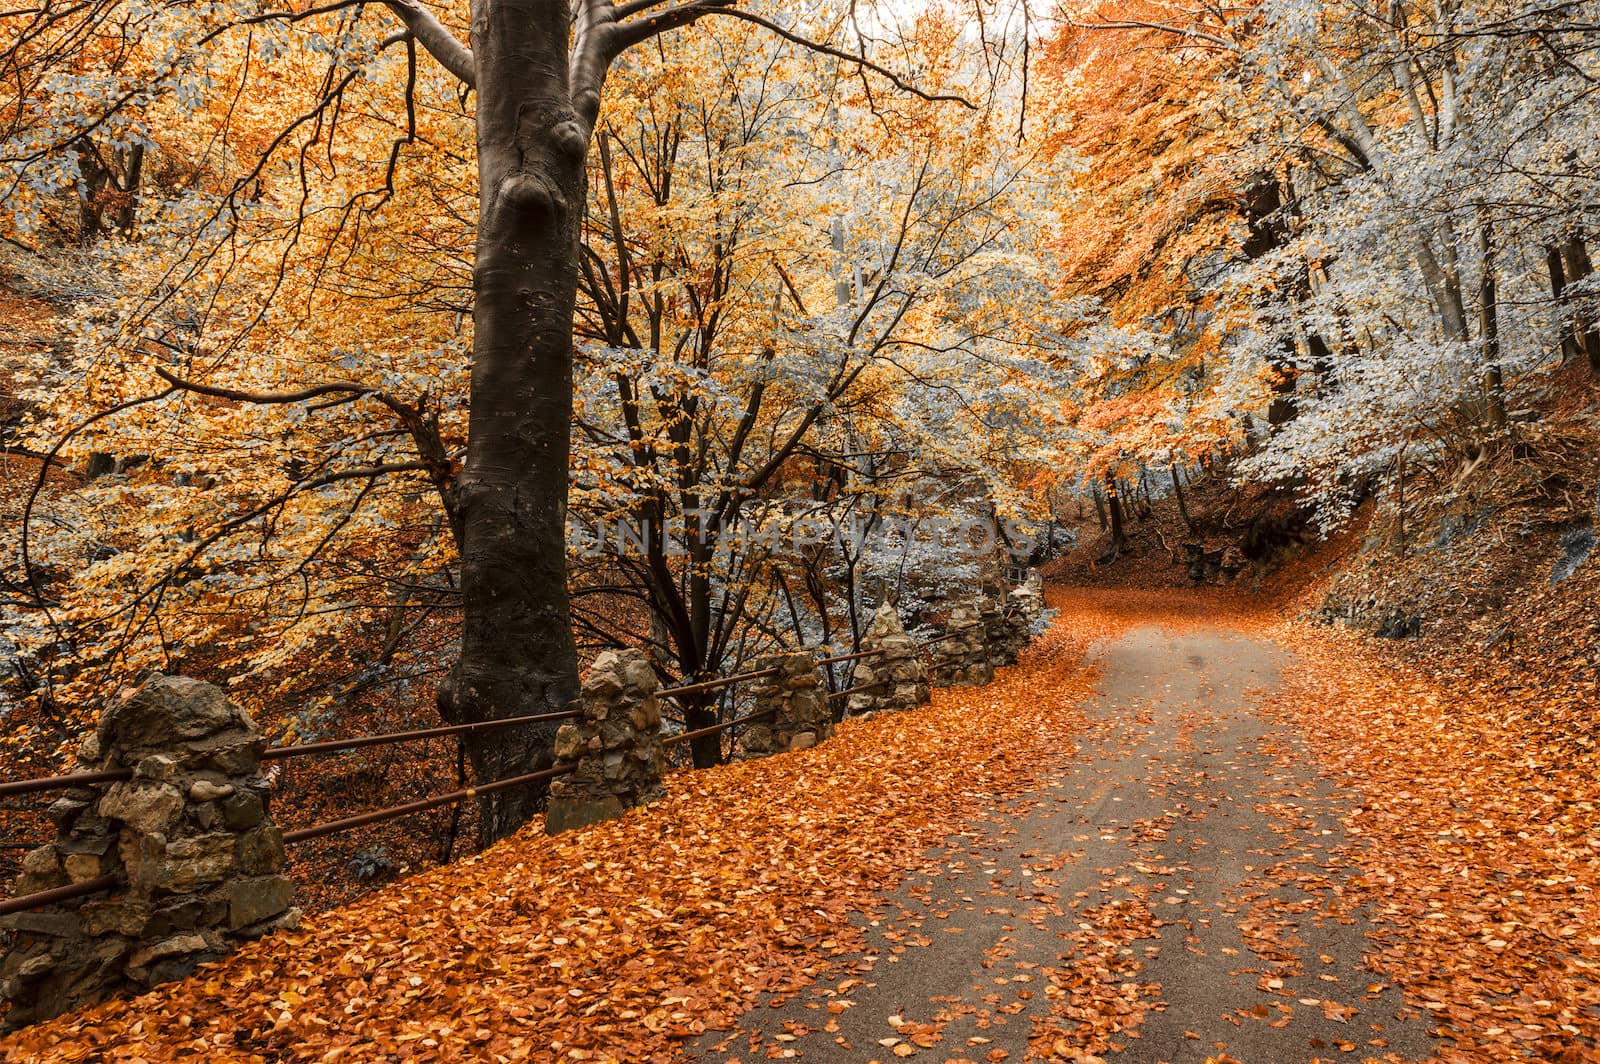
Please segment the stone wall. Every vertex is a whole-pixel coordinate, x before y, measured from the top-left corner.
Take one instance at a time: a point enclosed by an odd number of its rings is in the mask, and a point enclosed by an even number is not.
[[[816,655],[806,652],[794,652],[760,659],[756,665],[757,670],[776,668],[779,674],[751,682],[751,714],[770,710],[770,715],[752,722],[741,737],[741,758],[748,759],[808,748],[832,736],[833,724],[824,681],[818,669]]]
[[[1028,569],[1022,583],[1011,589],[996,589],[996,593],[980,602],[979,608],[990,653],[990,664],[996,667],[1016,665],[1021,651],[1032,641],[1032,626],[1045,612],[1042,577],[1037,570]]]
[[[576,721],[562,724],[553,743],[557,766],[576,766],[575,773],[557,778],[551,785],[545,829],[551,835],[619,816],[627,809],[654,801],[665,793],[661,783],[665,764],[660,725],[659,682],[646,654],[637,648],[600,653],[582,684],[582,716]]]
[[[1007,596],[1008,603],[1020,612],[1030,627],[1044,614],[1047,608],[1044,594],[1043,579],[1039,570],[1029,568],[1021,584],[1013,588]]]
[[[930,678],[933,686],[979,686],[993,681],[994,671],[982,616],[977,604],[959,603],[952,608],[944,633],[929,644],[928,652],[931,663]]]
[[[905,633],[894,604],[886,602],[876,612],[860,643],[861,651],[881,651],[881,655],[857,660],[851,687],[867,688],[851,694],[847,706],[848,712],[853,715],[882,711],[903,711],[926,703],[930,697],[928,674],[919,656],[919,646]]]
[[[80,770],[133,769],[133,779],[67,791],[49,808],[57,839],[27,854],[14,892],[20,895],[110,875],[119,881],[110,891],[0,919],[15,935],[14,946],[0,962],[0,993],[13,1004],[5,1025],[16,1028],[125,991],[134,992],[192,973],[200,963],[222,957],[234,943],[298,924],[281,835],[267,814],[267,782],[256,773],[266,741],[248,714],[211,685],[185,678],[157,676],[103,715],[96,733],[79,749]]]
[[[994,668],[1016,665],[1020,651],[1027,641],[1027,624],[1016,611],[1012,609],[1003,597],[981,601],[979,608],[985,642],[988,648],[989,664]]]

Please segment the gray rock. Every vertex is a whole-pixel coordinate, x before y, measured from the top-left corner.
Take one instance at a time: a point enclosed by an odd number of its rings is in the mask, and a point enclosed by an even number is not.
[[[111,870],[109,861],[102,855],[83,853],[75,853],[66,855],[63,861],[63,867],[70,881],[74,883],[79,883],[94,879],[106,874]]]
[[[150,781],[172,783],[178,779],[182,771],[179,761],[171,754],[154,754],[140,759],[134,768],[134,778]]]
[[[188,894],[167,898],[153,908],[150,920],[144,932],[145,937],[162,937],[173,933],[215,926],[225,918],[228,902],[222,890],[214,890],[204,894]]]
[[[1553,565],[1550,577],[1550,584],[1553,588],[1568,579],[1587,561],[1593,552],[1597,541],[1594,526],[1586,524],[1567,528],[1560,537],[1561,554]]]
[[[102,745],[98,735],[91,735],[81,743],[76,755],[79,761],[85,764],[98,765],[103,757]]]
[[[184,809],[183,795],[169,784],[133,780],[113,783],[99,803],[98,812],[102,816],[125,823],[139,832],[160,833],[170,830],[178,821]]]
[[[266,825],[239,836],[237,840],[237,864],[240,871],[252,875],[275,873],[286,865],[286,855],[281,831],[276,826]]]
[[[60,854],[88,854],[98,856],[108,853],[116,841],[109,832],[95,832],[93,833],[72,833],[60,839],[54,844]]]
[[[237,831],[249,829],[261,823],[265,815],[265,805],[260,795],[252,789],[244,788],[237,791],[222,801],[221,807],[224,824],[230,829]]]
[[[49,973],[55,966],[54,958],[48,955],[41,955],[28,959],[19,966],[13,976],[18,982],[25,982],[37,979]]]
[[[294,893],[293,884],[288,878],[280,875],[269,875],[233,880],[227,885],[228,901],[228,928],[233,930],[259,923],[282,913],[290,907]]]
[[[102,751],[119,754],[124,763],[134,763],[146,754],[168,752],[174,744],[205,738],[226,730],[254,729],[254,724],[244,710],[230,702],[218,687],[185,677],[156,676],[147,682],[134,694],[110,710],[103,716],[96,734]]]
[[[114,933],[134,938],[143,935],[151,920],[152,908],[149,904],[124,900],[97,900],[84,903],[77,912],[83,933],[93,937]]]
[[[661,718],[659,702],[652,694],[642,698],[637,702],[629,716],[629,722],[636,731],[644,731],[655,728],[659,725]]]
[[[69,832],[80,815],[90,807],[91,802],[72,798],[61,798],[51,804],[47,811],[48,816],[59,832]]]
[[[207,802],[228,797],[235,793],[235,787],[230,784],[220,784],[209,780],[201,779],[191,784],[189,788],[189,799],[198,802]]]
[[[765,752],[773,749],[773,736],[771,728],[763,724],[753,724],[746,729],[742,738],[745,749],[751,752]]]
[[[256,772],[260,763],[260,756],[266,745],[265,740],[253,732],[232,731],[183,744],[182,748],[193,766],[222,773],[229,776],[250,776]]]
[[[585,797],[579,796],[554,798],[550,801],[546,816],[546,834],[553,835],[580,828],[622,816],[625,810],[619,798],[610,794],[597,797]]]
[[[124,970],[128,977],[147,986],[183,978],[193,974],[200,964],[220,958],[226,951],[220,940],[203,933],[187,933],[174,936],[135,951],[128,957]]]
[[[604,651],[596,657],[589,674],[583,681],[582,690],[586,708],[597,702],[611,703],[624,691],[623,665],[617,651]]]
[[[65,938],[76,936],[79,932],[79,918],[73,913],[39,912],[30,911],[6,915],[0,918],[0,926],[20,933]]]
[[[587,744],[587,740],[581,729],[576,724],[565,723],[557,731],[553,748],[554,755],[558,760],[571,761],[575,760],[581,755]]]
[[[211,949],[211,943],[199,933],[185,933],[164,939],[135,951],[128,959],[129,965],[137,967],[144,967],[155,961],[181,954],[201,952]]]
[[[627,688],[638,694],[653,692],[659,688],[659,681],[647,655],[641,650],[631,648],[617,654],[621,660],[621,677]]]
[[[236,837],[227,831],[173,840],[165,846],[164,861],[156,877],[160,886],[175,893],[189,893],[204,885],[221,881],[235,868]]]
[[[15,887],[16,894],[23,895],[63,885],[67,882],[65,874],[61,867],[60,854],[52,844],[30,850],[21,861],[21,873]]]
[[[260,922],[235,929],[232,933],[238,939],[251,940],[279,930],[294,930],[300,926],[302,911],[298,908],[289,908],[280,914]]]
[[[190,805],[188,812],[190,819],[203,831],[213,831],[223,823],[222,816],[217,803],[211,802]]]

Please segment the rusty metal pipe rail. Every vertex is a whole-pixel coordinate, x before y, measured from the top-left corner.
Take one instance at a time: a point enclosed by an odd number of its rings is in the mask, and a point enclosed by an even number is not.
[[[721,723],[670,736],[663,740],[662,747],[669,747],[699,737],[722,732],[744,723],[771,715],[777,710],[767,709],[749,714]]]
[[[818,664],[823,665],[839,663],[879,656],[885,653],[887,649],[881,648],[877,650],[861,651],[819,659]]]
[[[572,773],[576,766],[550,768],[500,780],[480,786],[471,786],[392,807],[388,807],[308,827],[285,832],[282,837],[285,844],[291,844],[397,818],[518,786],[530,784]]]
[[[775,668],[767,668],[688,684],[670,688],[658,689],[656,693],[657,697],[672,697],[717,689],[743,681],[771,677],[779,674],[779,670]]]
[[[463,735],[478,731],[545,721],[572,719],[581,716],[582,710],[567,710],[558,712],[539,714],[393,733],[268,748],[262,755],[263,760],[281,759],[327,753],[393,743]]]
[[[670,698],[682,695],[718,689],[744,681],[765,678],[778,675],[778,668],[768,668],[725,676],[674,687],[660,689],[656,692],[657,696]],[[817,665],[840,663],[881,655],[884,650],[871,650],[818,659]]]
[[[830,700],[843,698],[853,693],[876,689],[890,684],[895,681],[885,679],[866,684],[857,685],[831,693],[826,697]]]
[[[972,632],[986,626],[986,624],[965,624],[957,629],[950,629],[926,640],[917,640],[917,646],[937,646],[941,643],[948,642],[964,632]]]
[[[553,720],[572,719],[581,715],[580,709],[449,726],[269,748],[263,752],[262,760],[273,760],[343,751],[393,743],[457,736],[483,730]],[[132,769],[114,769],[0,782],[0,798],[130,779]],[[778,674],[778,669],[763,669],[657,690],[657,696],[669,698],[719,689],[743,681],[770,677]],[[820,659],[818,665],[835,664],[878,656],[886,652],[882,649],[838,655]],[[981,623],[944,632],[922,643],[925,647],[934,645],[958,633],[984,627]]]
[[[10,915],[100,892],[116,886],[120,880],[112,874],[16,897],[0,900],[0,916]]]
[[[539,782],[574,772],[575,766],[547,769],[461,789],[283,833],[284,844],[292,844],[406,816],[515,787]],[[346,751],[380,745],[462,735],[489,729],[580,717],[581,709],[297,745],[272,747],[263,752],[263,761]],[[130,779],[131,768],[75,773],[0,783],[0,798]],[[0,901],[0,917],[97,893],[118,885],[117,877],[109,875]],[[671,697],[719,689],[739,682],[776,676],[782,670],[767,668],[659,690],[658,697]],[[772,715],[776,711],[771,708],[666,738],[662,745],[668,747]],[[818,664],[835,664],[878,656],[886,651],[879,649],[820,658]],[[883,686],[890,681],[882,680],[828,694],[830,700]],[[942,633],[922,645],[933,645],[957,633],[984,627],[977,623]]]
[[[116,781],[131,778],[132,769],[118,769],[81,772],[55,776],[0,782],[0,798],[52,790],[66,789],[98,783]]]
[[[539,714],[392,733],[387,733],[311,743],[269,747],[262,754],[262,760],[275,760],[329,753],[395,743],[463,735],[479,731],[552,720],[574,719],[582,714],[580,709]],[[132,778],[132,769],[125,768],[85,772],[15,781],[0,782],[0,798],[51,790],[65,789],[97,783],[113,782]]]

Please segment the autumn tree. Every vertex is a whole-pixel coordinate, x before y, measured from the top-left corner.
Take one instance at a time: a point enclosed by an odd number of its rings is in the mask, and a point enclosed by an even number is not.
[[[1557,355],[1582,358],[1593,312],[1588,283],[1568,288],[1567,276],[1586,276],[1584,241],[1593,230],[1590,143],[1593,46],[1583,5],[1551,13],[1518,3],[1386,4],[1374,9],[1271,0],[1242,8],[1193,9],[1159,2],[1090,4],[1067,7],[1046,68],[1046,90],[1086,109],[1066,136],[1081,165],[1074,197],[1063,212],[1068,282],[1101,300],[1127,341],[1081,376],[1083,467],[1095,479],[1106,466],[1159,466],[1188,449],[1246,456],[1236,474],[1294,485],[1333,522],[1408,461],[1429,463],[1479,455],[1505,437],[1510,386]],[[1101,225],[1101,216],[1116,219],[1105,240],[1074,245],[1072,227]],[[1118,108],[1137,119],[1132,147],[1116,139]]]
[[[955,433],[972,415],[995,417],[1006,383],[1031,372],[1026,360],[991,339],[1009,333],[1019,342],[1049,317],[1047,288],[1018,276],[1031,258],[1028,161],[996,127],[1000,107],[950,108],[922,98],[873,99],[847,64],[806,53],[773,56],[760,35],[723,33],[622,72],[632,105],[609,111],[599,138],[579,305],[582,453],[591,453],[574,510],[597,534],[593,585],[577,589],[584,601],[636,596],[648,620],[617,640],[653,644],[661,661],[682,677],[714,676],[757,648],[854,638],[861,624],[862,535],[879,533],[884,510],[931,478],[924,461],[943,449],[942,474],[957,470],[999,491],[1009,476],[983,476],[983,462],[950,460]],[[980,99],[993,88],[987,71],[964,69],[957,24],[927,16],[918,27],[915,60],[926,84]],[[967,412],[920,425],[914,415],[942,392],[964,397]],[[714,723],[717,694],[684,706],[689,727]],[[584,607],[581,622],[617,633],[598,608]],[[619,520],[638,533],[631,551],[618,548]],[[713,736],[695,749],[701,764],[718,757]],[[724,78],[693,80],[689,68],[728,71]],[[998,444],[998,426],[977,438]],[[1036,441],[1051,419],[1036,418]]]
[[[6,165],[13,191],[7,223],[17,245],[42,247],[40,218],[99,179],[81,166],[86,141],[140,154],[145,180],[140,219],[89,256],[125,272],[85,304],[77,338],[89,361],[53,370],[53,412],[78,411],[77,428],[55,442],[68,455],[115,435],[152,442],[129,479],[88,487],[84,514],[159,505],[174,536],[137,544],[119,533],[73,605],[49,602],[66,573],[38,569],[36,551],[96,551],[86,525],[54,526],[23,545],[25,586],[44,608],[23,623],[36,642],[62,648],[61,624],[121,633],[86,649],[93,665],[142,645],[157,661],[194,656],[159,626],[174,602],[219,604],[189,622],[232,631],[207,651],[260,672],[287,669],[302,642],[248,649],[268,633],[306,626],[327,646],[346,610],[389,610],[401,631],[433,610],[460,609],[459,659],[440,686],[439,709],[450,720],[471,721],[565,708],[576,692],[577,663],[565,572],[573,343],[590,154],[610,70],[629,49],[708,19],[741,24],[848,69],[876,108],[901,95],[960,109],[972,102],[913,83],[871,57],[889,47],[893,20],[864,23],[842,7],[768,16],[728,2],[479,4],[436,11],[411,2],[276,9],[71,9],[7,19]],[[477,777],[498,778],[547,763],[551,727],[524,727],[470,742]],[[499,836],[520,823],[539,796],[528,791],[486,801],[485,831]],[[220,472],[218,441],[239,440],[242,467]],[[418,488],[434,496],[437,517],[417,519]],[[189,435],[179,425],[192,417],[216,435]],[[132,154],[114,180],[130,187]]]

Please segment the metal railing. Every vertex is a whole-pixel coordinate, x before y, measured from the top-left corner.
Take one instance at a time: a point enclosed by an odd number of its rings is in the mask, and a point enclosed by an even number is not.
[[[580,715],[580,709],[539,714],[471,723],[302,744],[269,747],[260,755],[263,761],[287,759],[302,756],[339,752],[373,746],[469,734],[475,732],[551,720],[570,719]],[[15,781],[0,782],[0,798],[52,790],[70,789],[95,783],[113,782],[132,778],[133,771],[130,767],[68,774]]]
[[[559,766],[472,786],[283,833],[284,844],[297,843],[446,806],[488,794],[546,781],[575,771],[576,766]],[[261,755],[263,761],[342,752],[369,747],[438,738],[458,737],[482,731],[548,721],[574,719],[583,714],[579,709],[517,717],[266,748]],[[129,779],[134,775],[131,767],[0,782],[0,798],[74,788]],[[0,901],[0,917],[94,894],[118,885],[117,875],[106,875]],[[656,690],[656,696],[668,698],[717,690],[742,682],[779,675],[779,668],[765,668]],[[668,748],[700,737],[720,733],[772,714],[776,709],[766,709],[698,729],[676,733],[664,739],[662,745]],[[883,649],[839,654],[819,659],[817,665],[839,664],[882,655]],[[890,681],[882,680],[829,693],[829,701],[886,685]],[[944,632],[923,644],[932,646],[959,632],[984,627],[981,623]]]

